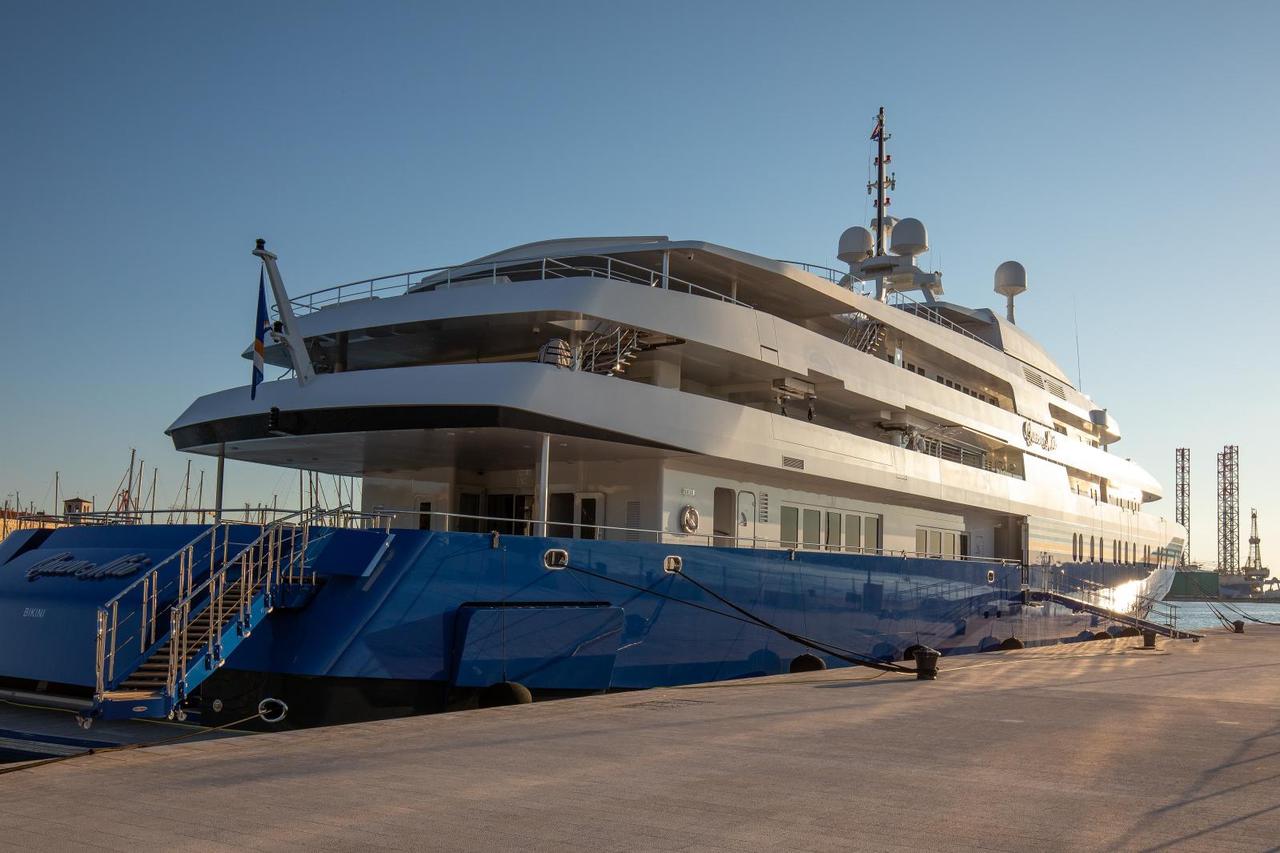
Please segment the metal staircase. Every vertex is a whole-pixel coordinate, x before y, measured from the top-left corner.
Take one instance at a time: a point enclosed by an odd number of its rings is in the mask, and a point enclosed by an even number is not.
[[[641,352],[684,342],[679,339],[666,335],[647,333],[631,327],[620,325],[610,325],[594,330],[579,346],[577,352],[577,365],[579,370],[596,374],[618,376],[623,375]]]
[[[91,708],[81,714],[85,727],[94,718],[108,719],[143,716],[183,718],[182,704],[205,679],[212,675],[275,607],[284,593],[294,587],[314,586],[314,576],[308,576],[306,558],[314,513],[298,513],[259,527],[247,527],[259,535],[246,542],[246,526],[220,522],[206,530],[98,609],[94,696]]]
[[[859,319],[851,323],[844,339],[844,343],[866,353],[873,353],[878,350],[883,343],[887,334],[887,329],[884,324],[865,315],[861,315]]]

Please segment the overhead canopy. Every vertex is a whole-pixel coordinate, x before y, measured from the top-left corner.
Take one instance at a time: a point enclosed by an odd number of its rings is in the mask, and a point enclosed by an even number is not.
[[[528,271],[542,275],[542,266],[528,263],[550,257],[569,267],[605,270],[603,262],[612,257],[622,262],[610,268],[614,277],[625,280],[660,282],[666,253],[670,289],[686,291],[692,282],[695,292],[731,298],[782,318],[802,320],[853,311],[846,289],[791,264],[701,241],[671,241],[665,237],[639,237],[564,238],[527,244],[498,252],[423,278],[412,290],[427,290],[468,276],[511,275],[516,278]],[[551,267],[551,272],[560,272],[560,267]],[[568,268],[562,274],[573,274]]]

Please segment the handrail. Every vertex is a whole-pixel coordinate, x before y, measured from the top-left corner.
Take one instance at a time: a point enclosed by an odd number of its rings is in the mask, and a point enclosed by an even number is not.
[[[340,525],[344,516],[357,516],[346,504],[331,509],[317,507],[286,512],[282,517],[260,525],[258,535],[231,553],[231,530],[239,523],[227,521],[215,522],[97,608],[97,633],[95,655],[95,687],[97,695],[115,687],[118,654],[136,641],[140,655],[155,645],[160,600],[160,569],[177,560],[179,573],[162,586],[165,591],[177,587],[176,599],[167,606],[169,642],[173,651],[168,684],[172,689],[180,667],[184,678],[186,661],[175,659],[191,650],[188,631],[192,610],[208,599],[212,607],[214,598],[225,593],[228,587],[226,572],[238,562],[242,567],[238,593],[252,596],[263,583],[280,583],[280,551],[285,538],[277,533],[293,522],[303,532],[290,538],[289,577],[293,581],[301,544],[301,557],[304,561],[309,527],[316,520],[332,518]],[[199,585],[195,584],[196,546],[209,539],[209,573]],[[121,638],[120,628],[136,615],[138,619],[137,633]],[[122,613],[121,602],[141,595],[134,608]],[[219,605],[212,614],[220,627],[226,621]],[[251,568],[248,559],[257,550]],[[204,644],[205,634],[195,640]],[[218,533],[224,534],[219,547]]]
[[[803,261],[776,259],[777,262],[797,267],[805,272],[842,287],[847,287],[863,296],[873,296],[865,280],[855,277],[848,270],[843,271],[823,265]]]
[[[942,316],[937,310],[901,291],[891,291],[889,304],[895,307],[925,319],[996,350],[1001,350],[997,346]],[[808,272],[840,286],[845,286],[861,295],[872,297],[865,281],[855,278],[849,273],[821,265],[806,262],[782,260],[778,262],[797,266]],[[855,288],[855,284],[864,286]]]
[[[116,603],[135,588],[150,578],[152,574],[177,558],[188,549],[192,548],[207,536],[217,531],[220,526],[233,524],[225,522],[215,522],[208,528],[164,559],[147,569],[143,575],[103,604],[100,608],[108,607]]]
[[[715,540],[749,541],[752,547],[759,545],[777,545],[780,550],[873,555],[904,558],[943,559],[1013,566],[1022,565],[1019,560],[971,555],[944,555],[895,549],[838,546],[821,544],[812,547],[800,542],[793,543],[782,540],[772,540],[756,536],[748,537],[711,533],[707,534],[624,527],[599,524],[582,525],[571,522],[558,522],[548,520],[548,526],[579,527],[628,533],[643,533],[658,536],[670,536],[704,540],[706,545],[714,545]],[[532,525],[540,523],[536,520],[489,516],[378,506],[374,508],[379,516],[410,515],[497,522],[504,524],[526,523]]]
[[[48,516],[51,520],[63,522],[68,525],[115,524],[141,524],[144,518],[154,519],[159,516],[169,517],[183,513],[199,516],[220,513],[225,517],[220,522],[228,524],[227,515],[241,515],[245,520],[240,522],[234,520],[230,523],[256,524],[261,523],[254,518],[261,519],[269,515],[278,516],[282,513],[295,513],[300,511],[282,507],[259,506],[255,507],[224,507],[220,509],[213,507],[176,507],[164,509],[116,511],[108,510],[61,516]],[[175,522],[163,522],[169,526],[199,526],[219,523],[196,521],[187,523]]]
[[[432,286],[447,288],[455,283],[472,282],[489,277],[495,282],[510,272],[532,274],[532,280],[545,280],[550,277],[563,278],[559,271],[565,270],[585,273],[593,277],[602,273],[609,279],[669,288],[671,283],[683,285],[691,293],[695,292],[738,305],[750,307],[747,303],[682,278],[610,255],[567,252],[553,255],[536,255],[485,262],[472,262],[400,272],[331,286],[302,294],[289,300],[296,310],[308,312],[330,305],[349,301],[343,291],[358,289],[349,299],[368,299],[389,291],[407,294],[422,286],[422,280],[412,281],[416,277],[425,278],[445,274],[446,278]],[[583,258],[604,261],[604,268],[564,262]],[[332,298],[316,299],[323,294],[333,294]],[[463,274],[455,281],[453,274],[459,270]],[[615,272],[620,274],[631,278],[617,278]],[[548,268],[547,263],[560,266]]]
[[[191,585],[170,608],[169,655],[165,685],[170,699],[179,698],[179,686],[185,687],[189,664],[196,659],[191,654],[206,648],[215,665],[220,665],[223,629],[237,619],[244,621],[249,619],[254,600],[261,588],[266,593],[268,610],[282,579],[281,566],[286,537],[282,533],[288,526],[293,534],[288,537],[290,583],[294,577],[293,566],[298,557],[305,561],[310,527],[314,519],[350,511],[349,505],[342,505],[332,510],[315,508],[295,511],[262,526],[258,536],[231,555],[224,552],[222,564],[198,585]],[[190,633],[193,612],[207,601],[204,608],[210,613],[206,628],[193,638]],[[239,572],[229,584],[228,574],[238,566]]]
[[[239,549],[231,559],[225,560],[223,568],[239,559],[251,549],[260,545],[264,538],[268,537],[276,527],[285,523],[293,517],[306,515],[311,510],[299,510],[274,521],[264,526],[258,537]],[[198,586],[194,587],[187,592],[183,601],[193,601],[197,594],[208,588],[213,578],[213,573]],[[325,510],[322,514],[330,514],[331,511]],[[309,516],[303,520],[305,524],[309,520]],[[346,508],[345,506],[338,509]]]
[[[999,347],[967,330],[942,316],[940,312],[899,291],[895,291],[893,295],[896,301],[890,303],[894,307],[927,320],[995,350],[1002,351]]]

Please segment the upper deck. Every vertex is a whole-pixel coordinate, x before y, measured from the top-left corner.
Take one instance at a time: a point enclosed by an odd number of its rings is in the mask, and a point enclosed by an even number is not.
[[[294,312],[301,317],[341,305],[480,284],[504,284],[581,277],[585,276],[682,292],[749,307],[794,323],[841,316],[867,308],[865,300],[874,300],[872,285],[831,267],[799,261],[777,260],[702,241],[675,241],[660,237],[571,238],[526,244],[460,264],[411,270],[326,287],[290,298]],[[1043,349],[1027,335],[985,309],[973,310],[949,303],[923,303],[900,291],[889,294],[887,304],[948,330],[963,339],[997,350],[1070,386],[1069,380]],[[885,318],[898,325],[891,314]]]
[[[877,300],[869,284],[829,267],[770,259],[709,243],[653,237],[603,237],[549,241],[520,246],[460,264],[415,270],[328,287],[289,299],[317,373],[380,372],[357,385],[384,394],[386,401],[367,400],[362,406],[391,405],[392,389],[421,381],[392,368],[421,368],[539,361],[541,348],[560,338],[575,352],[599,343],[602,335],[637,333],[646,339],[635,363],[611,375],[638,382],[787,416],[786,396],[802,417],[808,398],[810,423],[833,431],[822,445],[857,436],[1021,478],[1023,453],[1042,457],[1068,469],[1068,488],[1077,494],[1132,504],[1158,498],[1158,485],[1098,448],[1119,438],[1109,417],[1099,429],[1094,402],[1074,389],[1035,341],[987,311],[937,301],[919,302],[898,291]],[[282,342],[267,347],[267,362],[288,369],[291,361]]]

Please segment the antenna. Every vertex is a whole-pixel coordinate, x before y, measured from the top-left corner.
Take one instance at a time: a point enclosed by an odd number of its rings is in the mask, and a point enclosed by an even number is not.
[[[1073,321],[1075,329],[1075,345],[1077,361],[1077,390],[1082,390],[1082,374],[1080,348],[1077,302],[1075,294],[1073,292]]]
[[[877,155],[875,159],[877,170],[877,180],[867,184],[868,195],[875,194],[876,228],[875,256],[882,256],[886,254],[885,241],[885,219],[891,199],[885,195],[886,189],[896,189],[896,176],[892,173],[886,178],[885,167],[891,160],[891,155],[886,155],[885,144],[891,136],[885,129],[885,109],[881,106],[876,117],[876,124],[870,138],[877,142]]]

